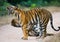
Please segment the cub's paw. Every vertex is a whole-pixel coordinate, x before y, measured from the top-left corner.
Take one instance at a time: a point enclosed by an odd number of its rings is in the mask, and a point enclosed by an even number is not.
[[[29,39],[27,38],[21,37],[23,38],[20,39],[27,40]]]

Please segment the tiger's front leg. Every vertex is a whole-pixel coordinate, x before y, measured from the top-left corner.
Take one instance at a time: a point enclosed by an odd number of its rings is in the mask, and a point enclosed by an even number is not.
[[[27,25],[24,25],[22,29],[23,31],[23,35],[22,39],[27,40],[28,40],[28,34]]]

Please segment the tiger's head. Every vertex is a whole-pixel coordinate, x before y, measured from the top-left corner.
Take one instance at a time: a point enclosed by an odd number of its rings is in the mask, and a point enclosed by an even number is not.
[[[20,18],[20,11],[19,13],[20,9],[18,7],[14,6],[8,6],[7,8],[9,16],[11,14],[15,16],[15,19],[16,17],[19,22]],[[11,21],[16,21],[14,19]]]
[[[9,16],[10,14],[14,14],[16,9],[18,8],[14,6],[8,6],[7,8]]]

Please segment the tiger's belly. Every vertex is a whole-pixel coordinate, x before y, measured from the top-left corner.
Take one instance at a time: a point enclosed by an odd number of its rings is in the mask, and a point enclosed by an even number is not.
[[[29,30],[28,28],[29,32],[29,34],[28,32],[29,36],[39,36],[40,29],[38,28],[40,28],[39,24],[35,24],[33,23],[28,26]],[[30,30],[31,30],[31,31],[30,32]]]

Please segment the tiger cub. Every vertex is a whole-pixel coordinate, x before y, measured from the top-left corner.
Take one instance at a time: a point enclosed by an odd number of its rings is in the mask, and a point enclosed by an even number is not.
[[[7,7],[8,10],[9,11],[8,13],[10,14],[15,14],[18,15],[19,17],[18,17],[19,22],[22,28],[22,31],[23,31],[23,36],[22,39],[27,40],[28,39],[28,33],[29,33],[29,30],[32,30],[33,29],[35,33],[36,32],[39,33],[39,37],[38,38],[43,37],[43,38],[46,37],[46,28],[49,21],[50,20],[51,26],[53,28],[53,30],[58,31],[60,30],[60,27],[57,29],[54,28],[54,26],[53,26],[53,18],[52,18],[52,14],[47,10],[46,9],[41,9],[41,8],[35,8],[31,10],[25,11],[18,8],[14,6],[9,6],[9,7]],[[35,24],[37,28],[37,31],[36,31],[36,28],[34,28]],[[32,27],[33,27],[33,28]],[[33,28],[34,28],[34,29]]]

